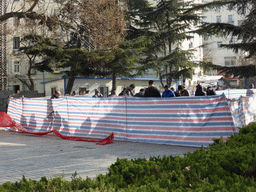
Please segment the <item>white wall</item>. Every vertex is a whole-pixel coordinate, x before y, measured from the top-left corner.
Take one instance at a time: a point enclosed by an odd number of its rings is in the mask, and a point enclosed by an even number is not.
[[[79,92],[79,88],[85,88],[90,91],[90,97],[94,95],[95,88],[96,89],[100,90],[100,87],[108,87],[109,95],[112,88],[112,80],[110,79],[88,79],[82,78],[80,79],[75,79],[75,81],[71,92],[75,91],[78,96]],[[138,79],[133,80],[133,79],[126,80],[122,80],[118,79],[117,82],[117,86],[116,93],[117,95],[121,92],[124,87],[127,87],[131,84],[135,84],[135,86],[134,93],[138,93],[141,88],[147,88],[149,79],[142,80]],[[51,88],[55,88],[61,91],[62,95],[64,94],[64,79],[59,79],[61,80],[56,80],[51,82],[45,83],[46,95],[47,96],[51,96]],[[160,82],[160,81],[155,80],[154,82],[156,87],[162,92],[164,91]],[[177,89],[178,83],[174,82],[173,81],[172,88],[173,86],[176,90]],[[67,84],[67,79],[66,82]]]
[[[232,49],[218,48],[217,46],[217,42],[222,42],[222,44],[229,44],[230,40],[230,36],[224,37],[226,36],[218,36],[216,35],[214,36],[207,38],[209,39],[205,38],[203,40],[203,44],[207,43],[208,44],[207,49],[204,49],[204,54],[208,55],[207,56],[207,57],[211,57],[212,59],[213,64],[224,66],[225,62],[224,57],[236,57],[236,65],[240,65],[240,59],[239,57],[244,55],[241,53],[236,53],[231,50]],[[225,7],[221,7],[223,8],[210,10],[203,12],[203,14],[206,18],[204,20],[205,22],[216,23],[216,18],[217,16],[221,16],[221,23],[228,23],[228,16],[232,14],[233,20],[234,22],[231,24],[238,25],[239,20],[241,20],[245,17],[240,15],[234,10],[229,10]],[[212,1],[210,0],[204,0],[203,3]]]

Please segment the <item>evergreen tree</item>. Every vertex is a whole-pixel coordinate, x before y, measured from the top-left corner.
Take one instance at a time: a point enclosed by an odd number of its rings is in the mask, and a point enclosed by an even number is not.
[[[52,71],[52,70],[49,66],[49,64],[51,60],[47,55],[47,53],[50,57],[52,53],[53,52],[49,51],[50,47],[54,47],[54,46],[50,40],[51,39],[40,37],[42,36],[34,35],[27,35],[21,39],[21,44],[22,46],[18,49],[22,52],[21,53],[25,54],[28,59],[28,62],[26,74],[27,78],[25,77],[20,75],[16,75],[15,77],[25,84],[30,91],[34,91],[34,81],[31,73],[32,69],[43,71],[53,72]],[[36,58],[41,60],[40,62],[36,62]]]
[[[178,0],[160,0],[156,5],[152,5],[141,11],[141,12],[136,16],[140,18],[136,21],[136,25],[145,31],[148,39],[147,44],[148,49],[144,52],[146,56],[141,62],[145,65],[141,66],[141,70],[147,71],[147,69],[152,69],[156,70],[160,77],[161,82],[164,87],[162,79],[166,78],[167,82],[166,83],[170,85],[172,78],[179,78],[182,74],[184,78],[190,76],[193,71],[193,66],[197,66],[190,60],[194,50],[188,50],[186,51],[181,49],[182,42],[193,38],[193,34],[189,31],[193,29],[195,23],[196,24],[200,18],[194,11],[186,12],[186,10],[192,6],[190,2],[186,2]]]
[[[81,2],[78,0],[70,1],[64,1],[63,6],[60,12],[61,19],[59,23],[64,33],[66,31],[72,35],[70,39],[59,53],[65,57],[58,57],[61,61],[58,67],[69,67],[70,70],[66,72],[69,77],[67,85],[66,93],[70,95],[76,75],[88,76],[97,75],[101,76],[110,74],[108,71],[103,72],[105,60],[103,59],[108,59],[106,55],[109,52],[116,49],[123,40],[125,25],[123,10],[121,8],[115,1],[109,0],[97,0],[97,3],[93,0]]]
[[[112,91],[116,91],[116,78],[119,77],[132,77],[140,75],[137,71],[140,65],[139,60],[140,56],[145,48],[144,43],[145,45],[145,40],[144,36],[143,36],[130,40],[125,40],[124,42],[120,44],[118,48],[107,53],[106,54],[105,65],[105,69],[111,73],[112,79]]]
[[[219,34],[223,35],[230,40],[230,44],[222,44],[221,47],[231,49],[236,52],[241,51],[245,53],[245,60],[252,60],[255,62],[256,44],[256,39],[255,41],[256,34],[255,30],[256,24],[256,5],[254,0],[240,0],[232,1],[225,0],[221,1],[213,1],[209,3],[198,5],[196,5],[191,9],[188,12],[192,10],[212,9],[220,7],[224,7],[230,10],[236,10],[240,15],[244,16],[243,22],[239,25],[228,23],[203,23],[196,32],[202,35],[207,35],[207,36]],[[256,63],[247,65],[245,61],[244,63],[246,66],[225,67],[217,66],[213,67],[218,70],[223,74],[229,77],[231,74],[236,77],[252,77],[256,75],[255,70],[255,64]]]

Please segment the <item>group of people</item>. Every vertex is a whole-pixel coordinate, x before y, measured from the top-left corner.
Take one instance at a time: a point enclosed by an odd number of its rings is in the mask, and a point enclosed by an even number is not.
[[[153,80],[149,80],[148,84],[149,84],[147,88],[146,89],[142,88],[139,92],[135,94],[134,92],[135,86],[136,85],[132,84],[128,87],[124,88],[118,96],[125,96],[144,97],[170,97],[189,96],[189,92],[186,90],[184,86],[178,84],[178,88],[176,92],[172,86],[170,89],[169,85],[165,85],[164,88],[165,90],[161,93],[157,87],[155,87],[154,82]],[[204,90],[200,84],[198,84],[196,88],[195,96],[203,96],[216,95],[214,89],[209,86]],[[100,91],[96,89],[94,94],[93,97],[96,98],[103,98],[103,96],[100,92]],[[59,91],[56,91],[54,95],[53,93],[52,99],[57,98],[59,98],[61,94]],[[108,97],[112,97],[117,96],[115,91],[111,91],[110,95],[108,95]]]
[[[185,96],[189,96],[189,92],[186,90],[184,86],[179,85],[177,91],[175,91],[173,87],[171,88],[167,85],[163,86],[165,90],[161,93],[159,89],[156,87],[155,87],[153,79],[148,82],[148,88],[144,89],[145,88],[139,89],[141,90],[137,93],[135,95],[133,91],[136,85],[132,84],[128,87],[123,89],[121,93],[117,96],[121,96],[125,95],[127,96],[142,97],[174,97]]]
[[[173,97],[186,96],[190,96],[188,90],[182,85],[178,85],[178,88],[176,92],[172,86],[170,89],[169,85],[165,85],[164,88],[165,90],[161,93],[157,87],[155,87],[154,82],[155,81],[151,80],[150,79],[148,88],[144,89],[143,88],[137,93],[135,95],[133,91],[136,85],[132,84],[128,87],[123,89],[121,93],[117,96],[121,96],[126,95],[126,96],[145,97]],[[198,83],[197,88],[195,94],[195,96],[203,96],[216,95],[214,89],[209,86],[206,89],[204,93],[202,86],[199,84]]]
[[[201,85],[199,83],[196,87],[195,97],[196,96],[207,96],[216,95],[216,93],[215,91],[212,87],[208,86],[204,91]]]

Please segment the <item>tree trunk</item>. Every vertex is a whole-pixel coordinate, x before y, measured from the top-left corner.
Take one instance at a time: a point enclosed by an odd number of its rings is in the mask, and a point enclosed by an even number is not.
[[[29,56],[29,67],[27,72],[27,76],[29,81],[30,82],[25,84],[28,88],[30,91],[34,91],[34,81],[31,76],[31,71],[33,63],[33,58],[30,58]]]
[[[116,91],[116,80],[117,76],[116,78],[116,72],[113,72],[112,75],[112,91]]]
[[[30,84],[28,88],[29,88],[30,91],[34,91],[34,82],[31,76],[31,74],[29,70],[27,77],[28,76]]]
[[[17,75],[15,77],[21,82],[24,84],[26,85],[24,86],[28,86],[27,87],[30,91],[30,86],[26,80],[25,81],[23,77],[23,79],[21,78]]]
[[[160,71],[159,76],[160,82],[163,88],[164,88],[163,78],[161,77],[163,77]]]
[[[30,91],[34,91],[34,81],[31,76],[31,71],[34,59],[31,58],[29,61],[29,64],[28,75],[27,75],[29,79],[30,85]]]
[[[74,72],[72,71],[72,67],[70,72],[68,81],[66,89],[65,94],[69,94],[70,95],[72,90],[75,79]]]

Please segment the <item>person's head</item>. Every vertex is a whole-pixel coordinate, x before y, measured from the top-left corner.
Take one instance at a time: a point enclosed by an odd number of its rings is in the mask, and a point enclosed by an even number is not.
[[[143,88],[141,88],[140,91],[142,93],[144,93],[145,89]]]
[[[99,94],[99,90],[97,89],[95,89],[95,95]]]
[[[132,84],[129,86],[130,90],[132,90],[136,87],[134,86],[136,85]]]
[[[183,90],[183,86],[182,85],[178,85],[178,89],[179,91]]]
[[[200,92],[202,91],[202,87],[199,83],[196,87],[196,90]]]
[[[165,90],[169,90],[169,86],[167,85],[165,85],[164,88]]]
[[[175,89],[173,87],[169,88],[173,91],[175,91]]]
[[[154,81],[153,80],[149,80],[148,84],[150,85],[148,86],[153,86],[154,85]]]
[[[55,91],[55,97],[59,98],[61,94],[60,91]]]

